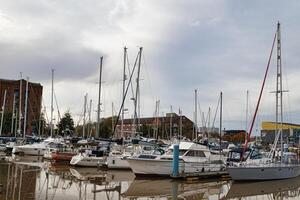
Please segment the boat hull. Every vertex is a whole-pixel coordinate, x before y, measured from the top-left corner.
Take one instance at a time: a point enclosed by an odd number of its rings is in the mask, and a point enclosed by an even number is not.
[[[93,157],[78,155],[74,156],[73,156],[70,162],[70,164],[75,166],[90,167],[97,167],[103,165],[105,162],[105,158],[103,157]]]
[[[173,163],[172,160],[149,159],[137,159],[129,158],[128,161],[131,168],[133,172],[137,175],[149,175],[166,176],[170,176],[172,173],[172,167]],[[207,172],[220,171],[223,169],[223,165],[217,164],[207,163],[185,162],[179,162],[179,172],[180,174],[187,173],[196,173]]]
[[[292,178],[296,177],[300,175],[300,165],[298,164],[290,165],[272,164],[274,165],[260,166],[250,166],[232,167],[228,167],[227,169],[232,179],[237,181],[250,180],[276,180]]]
[[[13,146],[12,153],[15,154],[21,154],[28,155],[43,156],[46,151],[46,149],[44,148],[35,148],[25,147],[19,146],[15,146],[14,148]]]
[[[128,159],[123,159],[123,156],[109,156],[108,155],[106,164],[109,169],[125,169],[130,170],[131,168],[127,160]]]
[[[78,154],[74,152],[52,152],[51,159],[56,162],[58,162],[71,161],[72,157],[73,157]]]

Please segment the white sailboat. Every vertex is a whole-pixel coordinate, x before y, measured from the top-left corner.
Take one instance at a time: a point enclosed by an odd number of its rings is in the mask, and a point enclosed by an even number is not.
[[[131,148],[131,150],[123,145],[118,149],[114,150],[110,152],[107,158],[106,166],[110,169],[130,169],[130,165],[129,164],[125,158],[132,156],[134,152],[132,150],[135,148]],[[138,99],[139,101],[139,97],[138,97],[140,89],[139,88],[139,81],[141,62],[142,51],[142,47],[141,47],[138,54],[138,65],[137,80],[136,91],[134,99],[134,111],[133,134],[136,134],[136,122],[138,117],[139,111],[137,113],[137,107],[139,104]],[[125,74],[126,69],[127,53],[127,49],[128,48],[124,47],[124,55],[123,76],[123,81],[122,96],[122,100],[123,102],[120,110],[121,112],[121,137],[125,140],[123,127],[124,113],[124,101],[126,97],[127,90],[125,90],[126,72]],[[133,70],[128,84],[127,89],[131,81],[132,75],[135,71]]]
[[[276,38],[277,38],[277,71],[276,96],[276,135],[274,143],[272,148],[269,154],[267,159],[261,160],[261,162],[252,162],[250,161],[240,162],[236,165],[232,165],[227,168],[229,173],[233,180],[273,180],[293,178],[300,175],[300,165],[297,159],[297,155],[286,151],[284,154],[283,147],[283,130],[282,126],[283,122],[283,113],[282,98],[283,94],[282,83],[281,56],[280,26],[280,24],[278,21],[277,27],[277,31],[273,42],[272,49],[269,60],[259,99],[257,104],[256,111],[254,115],[248,137],[245,144],[245,149],[247,146],[247,140],[249,139],[253,126],[256,115],[259,105],[266,78],[267,73],[269,68],[270,61]],[[275,159],[274,156],[279,139],[280,139],[281,153],[279,159]],[[278,118],[280,118],[279,128],[277,127],[278,122]]]

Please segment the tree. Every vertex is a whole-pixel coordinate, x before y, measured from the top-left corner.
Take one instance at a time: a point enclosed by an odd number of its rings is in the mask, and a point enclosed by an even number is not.
[[[72,135],[75,129],[74,126],[74,121],[70,113],[71,112],[66,112],[62,118],[61,119],[57,126],[58,128],[58,134],[63,135]]]

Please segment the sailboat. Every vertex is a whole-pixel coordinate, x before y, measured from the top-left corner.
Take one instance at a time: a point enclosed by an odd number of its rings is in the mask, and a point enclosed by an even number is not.
[[[134,152],[133,151],[136,147],[137,146],[133,144],[133,148],[131,145],[127,146],[123,145],[119,147],[117,147],[110,152],[107,158],[106,165],[109,169],[131,169],[129,164],[126,158],[132,156]],[[128,89],[128,87],[131,83],[132,76],[137,62],[135,62],[135,65],[129,80],[128,82],[127,89],[125,89],[126,73],[125,74],[126,69],[127,53],[127,49],[128,48],[124,47],[124,56],[123,75],[123,79],[122,100],[122,105],[120,110],[121,114],[121,137],[125,140],[123,127],[124,113],[124,103]],[[138,116],[139,110],[137,113],[137,107],[139,99],[139,80],[141,64],[142,52],[142,47],[140,47],[137,57],[136,61],[138,61],[137,83],[136,87],[136,91],[134,99],[134,120],[133,125],[134,129],[133,131],[133,135],[136,134],[136,121]]]
[[[298,158],[296,154],[287,151],[287,147],[284,153],[283,134],[283,130],[282,126],[283,122],[283,113],[282,98],[283,94],[282,85],[281,47],[280,30],[280,23],[278,22],[277,26],[277,30],[274,38],[272,48],[269,59],[263,82],[258,101],[247,139],[244,148],[246,149],[248,145],[248,141],[250,137],[260,102],[265,82],[269,67],[272,54],[274,47],[275,41],[277,38],[277,70],[276,95],[276,131],[275,129],[276,136],[271,150],[268,155],[267,159],[262,159],[261,162],[252,162],[242,161],[247,156],[243,155],[241,161],[237,164],[228,167],[227,169],[230,175],[233,180],[275,180],[292,178],[296,177],[300,175],[300,165],[296,158]],[[276,148],[279,141],[280,138],[280,145],[281,153],[280,157],[276,159],[274,156],[276,152]],[[280,123],[278,123],[278,118],[280,119]]]

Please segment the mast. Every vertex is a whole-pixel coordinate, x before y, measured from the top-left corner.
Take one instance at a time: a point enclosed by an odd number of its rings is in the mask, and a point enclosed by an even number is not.
[[[0,137],[2,135],[3,121],[4,116],[5,106],[6,98],[7,90],[5,90],[4,93],[4,97],[1,112],[2,110],[1,114],[1,118],[0,131]]]
[[[246,130],[245,135],[245,142],[247,139],[248,132],[247,134],[248,126],[248,119],[249,105],[249,90],[247,90],[246,97],[246,110],[245,125],[245,132]]]
[[[88,116],[88,131],[89,137],[91,137],[91,133],[90,129],[91,123],[91,119],[92,105],[92,99],[90,99],[90,102]]]
[[[182,119],[183,121],[182,116],[182,110],[179,108],[180,121],[179,126],[180,127],[179,130],[179,138],[182,138],[182,125],[183,127]]]
[[[283,106],[282,102],[283,98],[282,81],[282,70],[281,51],[281,37],[280,28],[280,24],[278,21],[277,28],[277,65],[276,92],[276,132],[279,131],[279,132],[280,134],[281,158],[281,163],[283,160],[283,126],[282,128],[283,122]],[[278,129],[278,120],[280,120],[280,126],[279,130]]]
[[[173,125],[172,118],[173,114],[172,111],[173,113],[172,104],[170,107],[170,113],[171,111],[170,116],[170,140],[171,140],[173,133],[172,134]]]
[[[42,113],[42,98],[41,96],[40,106],[40,110],[39,108],[40,112],[39,117],[38,132],[39,138],[41,135],[41,127]]]
[[[159,112],[160,108],[160,100],[158,100],[157,103],[157,113],[156,128],[156,139],[158,139],[159,124],[159,114],[160,110]]]
[[[221,91],[220,94],[220,120],[219,135],[219,141],[220,147],[219,149],[220,153],[220,157],[221,155],[221,151],[222,137],[222,114],[223,100],[223,95]]]
[[[195,125],[194,129],[195,133],[195,138],[197,142],[198,140],[198,132],[197,117],[197,112],[198,114],[197,107],[197,89],[195,89],[195,103],[194,101],[195,105],[194,103],[195,109],[194,113],[195,112],[194,116],[195,114],[195,120],[194,127]]]
[[[87,101],[87,93],[84,97],[84,104],[83,119],[83,137],[84,139],[86,134],[85,133],[86,117],[86,113]]]
[[[27,77],[26,83],[26,87],[25,100],[24,116],[24,123],[23,136],[24,140],[26,138],[27,118],[28,102],[28,88],[29,90],[28,86],[29,82],[29,78]]]
[[[52,76],[51,89],[51,113],[50,117],[51,115],[50,124],[50,136],[53,137],[53,110],[54,112],[53,103],[54,87],[54,69],[52,69],[51,72],[52,72]]]
[[[18,132],[19,136],[21,134],[22,118],[22,71],[20,74],[20,79],[19,94],[19,121]]]
[[[209,107],[207,119],[207,127],[208,141],[210,138],[210,132],[211,128],[210,127],[211,113],[211,108]]]
[[[126,98],[125,97],[125,92],[126,76],[126,64],[127,52],[127,48],[125,45],[124,50],[123,72],[122,94],[122,99]],[[121,138],[124,138],[124,127],[123,129],[124,123],[124,105],[122,106],[121,119]]]
[[[14,132],[15,137],[17,137],[18,125],[18,116],[19,114],[18,109],[16,106],[15,113],[16,113],[15,116],[15,123],[14,127],[15,125]]]
[[[101,99],[101,88],[102,74],[102,70],[103,56],[101,56],[100,61],[100,66],[99,81],[99,87],[98,98],[97,113],[97,118],[96,133],[96,138],[99,138],[100,136],[100,115],[101,109],[100,111]]]
[[[141,84],[139,82],[140,74],[141,61],[142,49],[144,48],[140,47],[139,54],[138,69],[137,73],[136,86],[136,91],[134,101],[134,112],[133,129],[133,134],[135,134],[137,130],[138,128],[139,130],[139,119],[138,121],[138,125],[135,124],[137,124],[136,121],[139,117],[140,111],[140,104],[138,103],[140,92],[139,85]]]
[[[114,133],[114,105],[113,101],[111,105],[112,105],[111,109],[112,108],[111,112],[112,110],[112,119],[111,117],[112,125],[111,123],[112,127],[112,133]],[[114,134],[113,137],[115,137]]]
[[[11,128],[11,134],[13,134],[14,130],[14,121],[16,116],[15,113],[15,106],[16,96],[14,92],[13,99],[13,104],[12,113]]]

